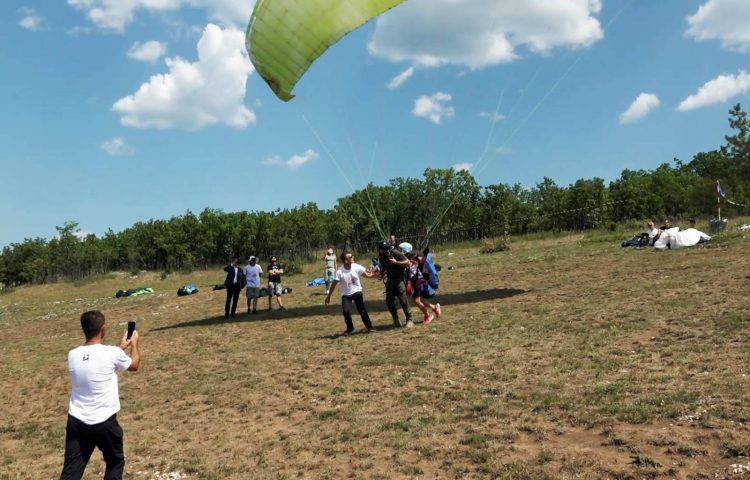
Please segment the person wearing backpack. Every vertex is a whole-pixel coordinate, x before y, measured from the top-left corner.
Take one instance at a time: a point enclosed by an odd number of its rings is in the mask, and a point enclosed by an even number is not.
[[[406,252],[406,257],[410,260],[410,265],[407,271],[408,278],[407,293],[411,293],[416,305],[423,312],[423,323],[428,326],[436,316],[440,318],[441,312],[441,308],[439,303],[433,304],[427,300],[428,296],[434,295],[434,290],[428,282],[426,278],[428,274],[425,270],[425,256],[417,252]]]
[[[406,317],[406,327],[410,328],[414,326],[406,292],[405,281],[405,270],[409,267],[410,263],[408,259],[395,247],[391,246],[388,242],[384,241],[378,245],[379,263],[381,275],[385,277],[386,299],[386,305],[392,317],[394,326],[401,327],[395,302],[397,298]]]

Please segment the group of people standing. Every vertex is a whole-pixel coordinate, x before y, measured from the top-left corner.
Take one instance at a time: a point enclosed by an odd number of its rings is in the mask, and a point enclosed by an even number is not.
[[[264,273],[262,268],[258,263],[257,256],[249,256],[247,265],[243,268],[240,264],[238,257],[232,257],[231,263],[223,268],[227,274],[223,285],[226,289],[225,318],[235,317],[240,293],[245,288],[247,303],[247,313],[258,314],[257,303],[261,293],[261,277]],[[284,271],[276,256],[272,256],[267,267],[268,277],[268,311],[272,310],[272,301],[274,296],[279,310],[285,310],[281,297],[283,290],[281,279]]]
[[[424,255],[418,252],[413,252],[411,245],[405,243],[403,249],[396,245],[395,237],[391,236],[390,242],[383,242],[378,245],[378,259],[376,268],[367,269],[354,261],[353,253],[345,250],[341,255],[342,266],[335,271],[330,286],[327,285],[325,304],[329,306],[331,297],[337,285],[341,284],[342,311],[346,327],[343,335],[349,335],[355,331],[352,319],[352,305],[355,305],[367,332],[374,330],[364,302],[362,278],[382,278],[385,284],[386,304],[395,327],[402,327],[396,304],[397,299],[403,313],[407,328],[413,327],[414,323],[408,299],[410,293],[415,303],[423,314],[423,323],[427,325],[441,315],[440,303],[433,304],[423,297],[420,283],[424,281],[426,273],[424,267]],[[326,278],[328,280],[329,266],[329,257],[333,255],[332,247],[324,255]]]

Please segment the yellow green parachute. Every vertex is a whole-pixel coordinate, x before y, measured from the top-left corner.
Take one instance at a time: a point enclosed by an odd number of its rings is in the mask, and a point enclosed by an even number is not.
[[[373,18],[405,1],[403,0],[257,0],[247,29],[246,46],[251,60],[257,71],[280,99],[287,101],[293,98],[292,91],[296,83],[314,61],[332,45],[347,34]]]

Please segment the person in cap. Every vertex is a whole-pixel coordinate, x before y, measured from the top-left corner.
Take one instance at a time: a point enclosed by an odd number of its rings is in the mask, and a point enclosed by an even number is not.
[[[390,313],[395,326],[400,327],[401,325],[398,317],[398,313],[395,302],[398,300],[404,313],[407,327],[413,327],[412,317],[406,293],[405,280],[405,271],[410,265],[410,261],[395,247],[384,241],[378,245],[380,272],[385,279],[386,297],[386,304]]]
[[[282,302],[281,297],[283,289],[281,282],[281,275],[284,274],[284,270],[278,262],[278,259],[275,255],[271,257],[267,270],[268,272],[268,311],[272,310],[272,298],[275,297],[280,311],[285,309]]]
[[[248,260],[248,265],[245,266],[244,271],[247,283],[246,287],[247,307],[248,314],[249,313],[257,314],[257,304],[260,293],[260,278],[263,272],[262,268],[257,262],[257,258],[254,256],[250,256]]]

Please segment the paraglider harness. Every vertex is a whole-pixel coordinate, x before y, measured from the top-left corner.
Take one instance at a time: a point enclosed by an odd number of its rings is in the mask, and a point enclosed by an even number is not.
[[[408,295],[413,295],[415,286],[419,289],[419,296],[423,298],[430,298],[434,296],[439,286],[439,281],[438,268],[434,262],[428,246],[423,252],[422,261],[420,262],[418,254],[413,252],[406,255],[411,264],[409,268],[405,270],[405,274],[406,290]]]

